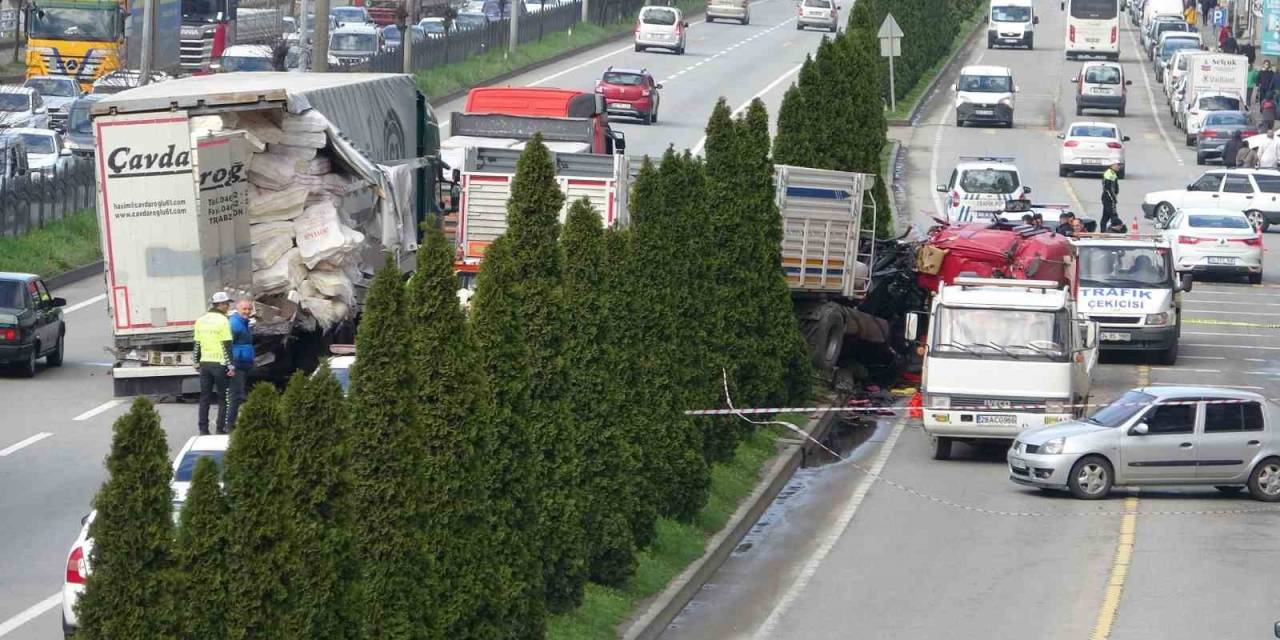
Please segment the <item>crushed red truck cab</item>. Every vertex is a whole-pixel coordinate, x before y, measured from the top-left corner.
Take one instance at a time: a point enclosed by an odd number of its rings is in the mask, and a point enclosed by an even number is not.
[[[918,262],[919,286],[936,293],[940,283],[951,284],[961,274],[987,278],[1004,278],[1054,281],[1069,287],[1072,274],[1072,247],[1069,239],[1045,227],[1000,223],[962,223],[935,227],[921,251]]]

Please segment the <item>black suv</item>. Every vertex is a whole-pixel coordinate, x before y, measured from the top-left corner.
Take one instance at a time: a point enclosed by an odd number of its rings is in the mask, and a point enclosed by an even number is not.
[[[61,307],[67,304],[64,299],[51,296],[43,281],[37,275],[0,272],[0,363],[16,366],[19,372],[26,377],[35,376],[36,360],[45,356],[50,367],[61,366],[63,361],[65,329]]]

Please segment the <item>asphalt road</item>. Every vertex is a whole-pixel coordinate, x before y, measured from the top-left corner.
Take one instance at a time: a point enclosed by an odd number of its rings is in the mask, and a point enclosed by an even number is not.
[[[1121,490],[1104,502],[1085,502],[1043,495],[1010,483],[1002,448],[963,449],[949,462],[932,461],[929,441],[916,421],[882,418],[872,437],[845,462],[801,472],[755,530],[664,635],[665,639],[754,638],[814,640],[832,638],[1146,639],[1267,638],[1280,613],[1269,578],[1280,557],[1272,536],[1280,511],[1244,497],[1226,497],[1211,488]],[[959,155],[1013,155],[1036,201],[1071,203],[1096,218],[1101,213],[1098,177],[1058,178],[1056,133],[1074,120],[1094,119],[1117,123],[1132,139],[1127,148],[1127,178],[1121,182],[1121,213],[1127,223],[1142,216],[1139,205],[1145,192],[1184,186],[1202,171],[1172,123],[1160,88],[1135,45],[1135,33],[1122,15],[1122,60],[1132,81],[1126,119],[1093,113],[1076,119],[1069,80],[1081,63],[1065,61],[1062,49],[1063,15],[1051,2],[1042,3],[1036,50],[986,50],[984,37],[962,55],[967,62],[1009,66],[1019,87],[1014,129],[955,128],[948,77],[930,98],[916,126],[890,131],[906,148],[898,225],[927,225],[939,207],[933,187],[946,180]],[[1264,285],[1199,281],[1184,298],[1181,352],[1176,367],[1150,366],[1137,357],[1105,357],[1094,378],[1094,401],[1105,402],[1129,388],[1149,383],[1224,385],[1280,397],[1280,333],[1274,319],[1280,303],[1280,232],[1267,233]],[[870,482],[868,470],[884,480]]]
[[[0,406],[5,408],[0,427],[0,538],[4,543],[0,561],[0,638],[7,640],[45,640],[60,636],[58,593],[62,584],[65,556],[96,491],[105,478],[103,459],[109,451],[112,421],[127,410],[127,403],[113,399],[109,370],[111,357],[102,350],[111,343],[101,278],[94,277],[54,292],[68,300],[66,362],[62,369],[41,368],[35,379],[25,380],[0,372]],[[649,126],[622,121],[630,153],[659,155],[669,146],[700,149],[704,126],[717,97],[723,95],[734,109],[743,108],[757,95],[764,99],[773,113],[807,53],[816,49],[821,33],[795,30],[793,4],[784,0],[756,1],[750,26],[692,21],[685,56],[658,52],[634,53],[630,41],[616,42],[510,80],[508,84],[550,86],[591,90],[606,67],[648,67],[662,84],[659,123]],[[160,405],[172,452],[195,433],[195,405],[191,403]],[[438,120],[447,122],[450,111],[461,107],[460,101],[436,106]]]

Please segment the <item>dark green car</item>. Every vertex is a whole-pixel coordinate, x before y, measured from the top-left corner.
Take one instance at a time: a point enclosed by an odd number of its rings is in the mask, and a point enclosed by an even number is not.
[[[64,352],[65,330],[62,308],[66,303],[64,299],[51,296],[46,286],[38,275],[0,272],[0,364],[16,367],[19,373],[26,377],[35,376],[37,359],[44,357],[50,367],[62,366]]]

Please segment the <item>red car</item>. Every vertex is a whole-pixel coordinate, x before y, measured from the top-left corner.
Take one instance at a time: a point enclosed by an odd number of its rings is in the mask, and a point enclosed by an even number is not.
[[[647,70],[617,69],[610,67],[596,83],[595,92],[605,98],[608,114],[639,118],[646,126],[657,120],[660,100],[659,91],[662,87]]]

